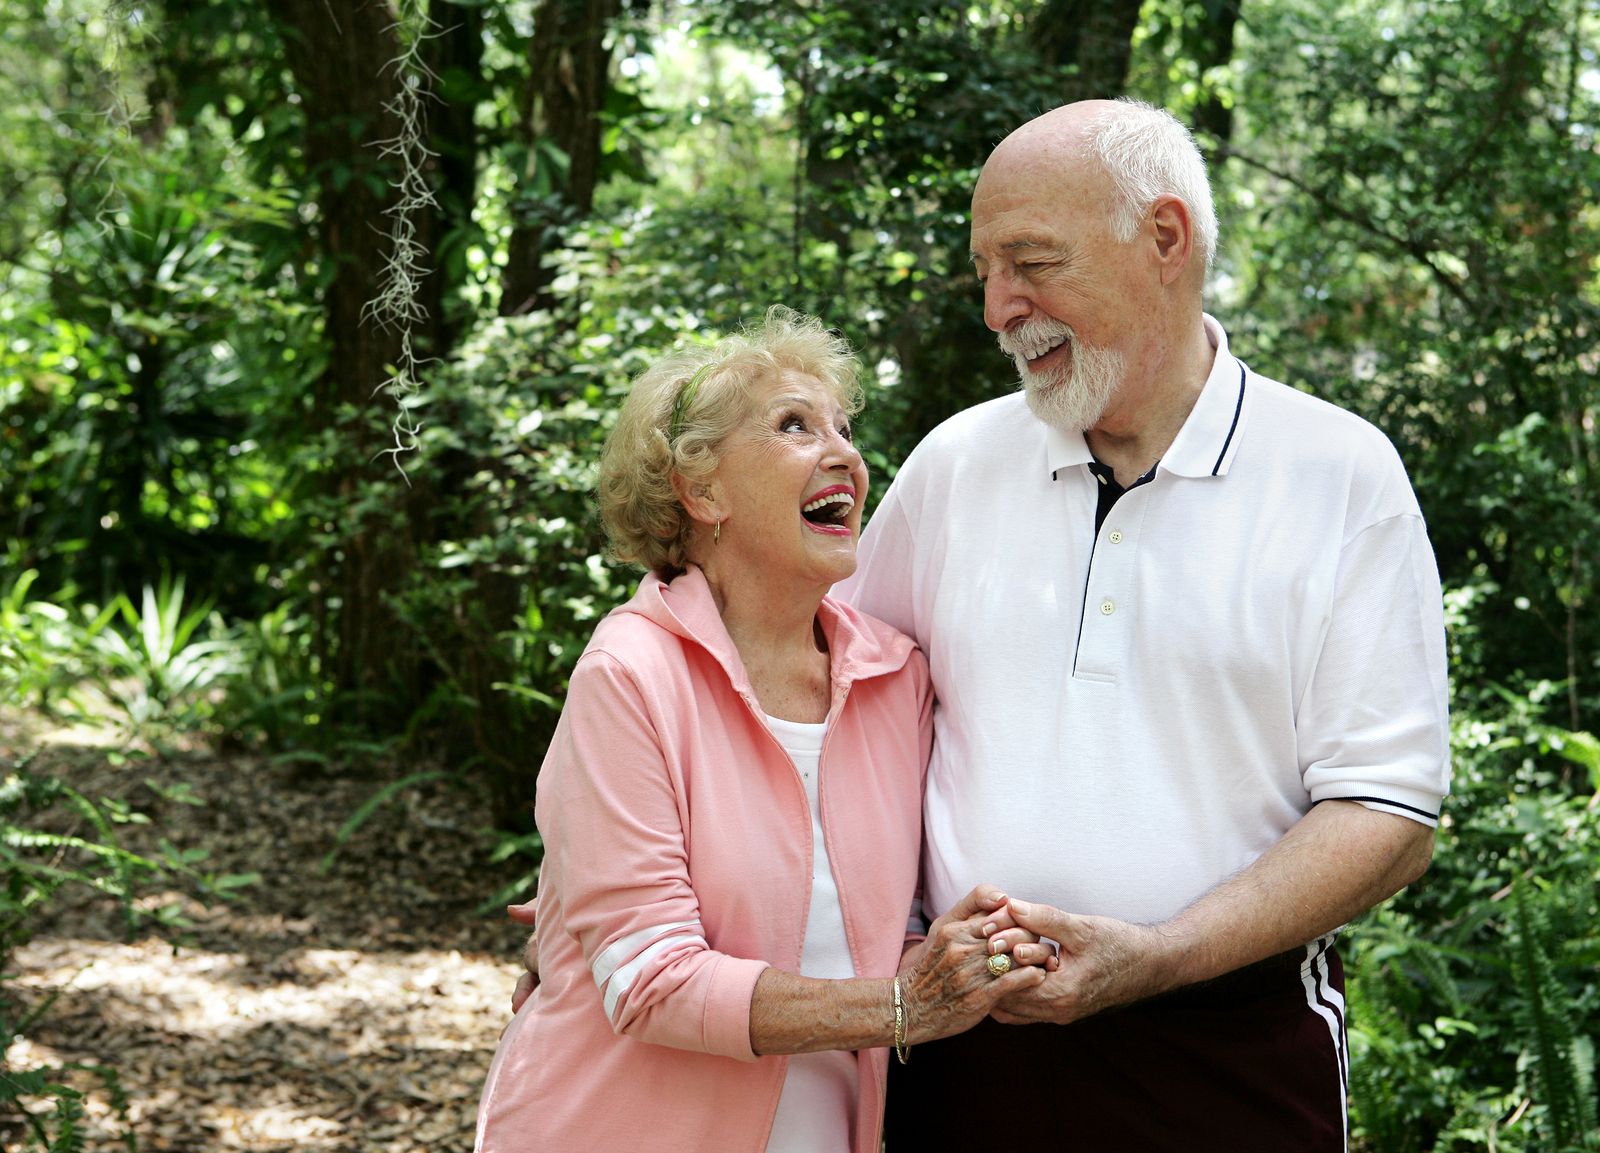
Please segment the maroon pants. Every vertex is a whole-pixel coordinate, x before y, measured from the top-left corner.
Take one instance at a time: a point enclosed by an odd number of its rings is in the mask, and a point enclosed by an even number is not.
[[[885,1137],[889,1153],[920,1153],[948,1149],[969,1153],[999,1141],[1014,1147],[1079,1151],[1219,1153],[1341,1153],[1345,1148],[1345,1087],[1347,1080],[1342,964],[1330,937],[1206,983],[1067,1025],[1007,1026],[988,1018],[963,1035],[916,1047],[905,1067],[891,1060]]]

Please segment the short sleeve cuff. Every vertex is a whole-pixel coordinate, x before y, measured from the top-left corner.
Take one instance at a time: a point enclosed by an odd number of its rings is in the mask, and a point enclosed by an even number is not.
[[[1313,804],[1334,800],[1355,802],[1375,811],[1386,812],[1405,817],[1431,827],[1437,827],[1442,798],[1436,793],[1389,784],[1378,786],[1369,781],[1323,782],[1312,791]]]
[[[752,1049],[750,1035],[751,1002],[755,985],[761,974],[769,965],[765,961],[725,956],[717,959],[711,981],[711,991],[704,1005],[704,1044],[707,1052],[747,1062],[755,1062],[759,1057]]]

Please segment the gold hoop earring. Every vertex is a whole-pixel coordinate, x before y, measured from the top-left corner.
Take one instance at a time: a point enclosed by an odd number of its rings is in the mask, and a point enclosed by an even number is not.
[[[716,523],[714,534],[714,545],[720,544],[720,535],[721,519],[719,518]]]

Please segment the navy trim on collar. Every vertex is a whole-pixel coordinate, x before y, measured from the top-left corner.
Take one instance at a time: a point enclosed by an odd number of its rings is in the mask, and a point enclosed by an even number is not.
[[[1243,405],[1246,382],[1246,369],[1242,362],[1238,362],[1240,367],[1240,380],[1238,397],[1232,422],[1223,446],[1211,473],[1212,477],[1217,475],[1226,456],[1238,424]]]

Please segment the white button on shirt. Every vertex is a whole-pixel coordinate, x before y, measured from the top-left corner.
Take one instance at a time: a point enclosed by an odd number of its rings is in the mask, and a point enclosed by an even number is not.
[[[1345,799],[1433,824],[1449,780],[1443,617],[1437,572],[1418,507],[1398,456],[1380,432],[1356,416],[1250,372],[1230,354],[1220,325],[1206,317],[1215,361],[1201,396],[1150,482],[1128,489],[1096,532],[1097,488],[1083,436],[1048,429],[1016,394],[969,409],[934,430],[905,463],[863,536],[856,575],[834,592],[913,636],[929,656],[938,704],[925,804],[925,904],[933,917],[981,881],[1065,909],[1147,923],[1164,920],[1261,854],[1319,799]]]

